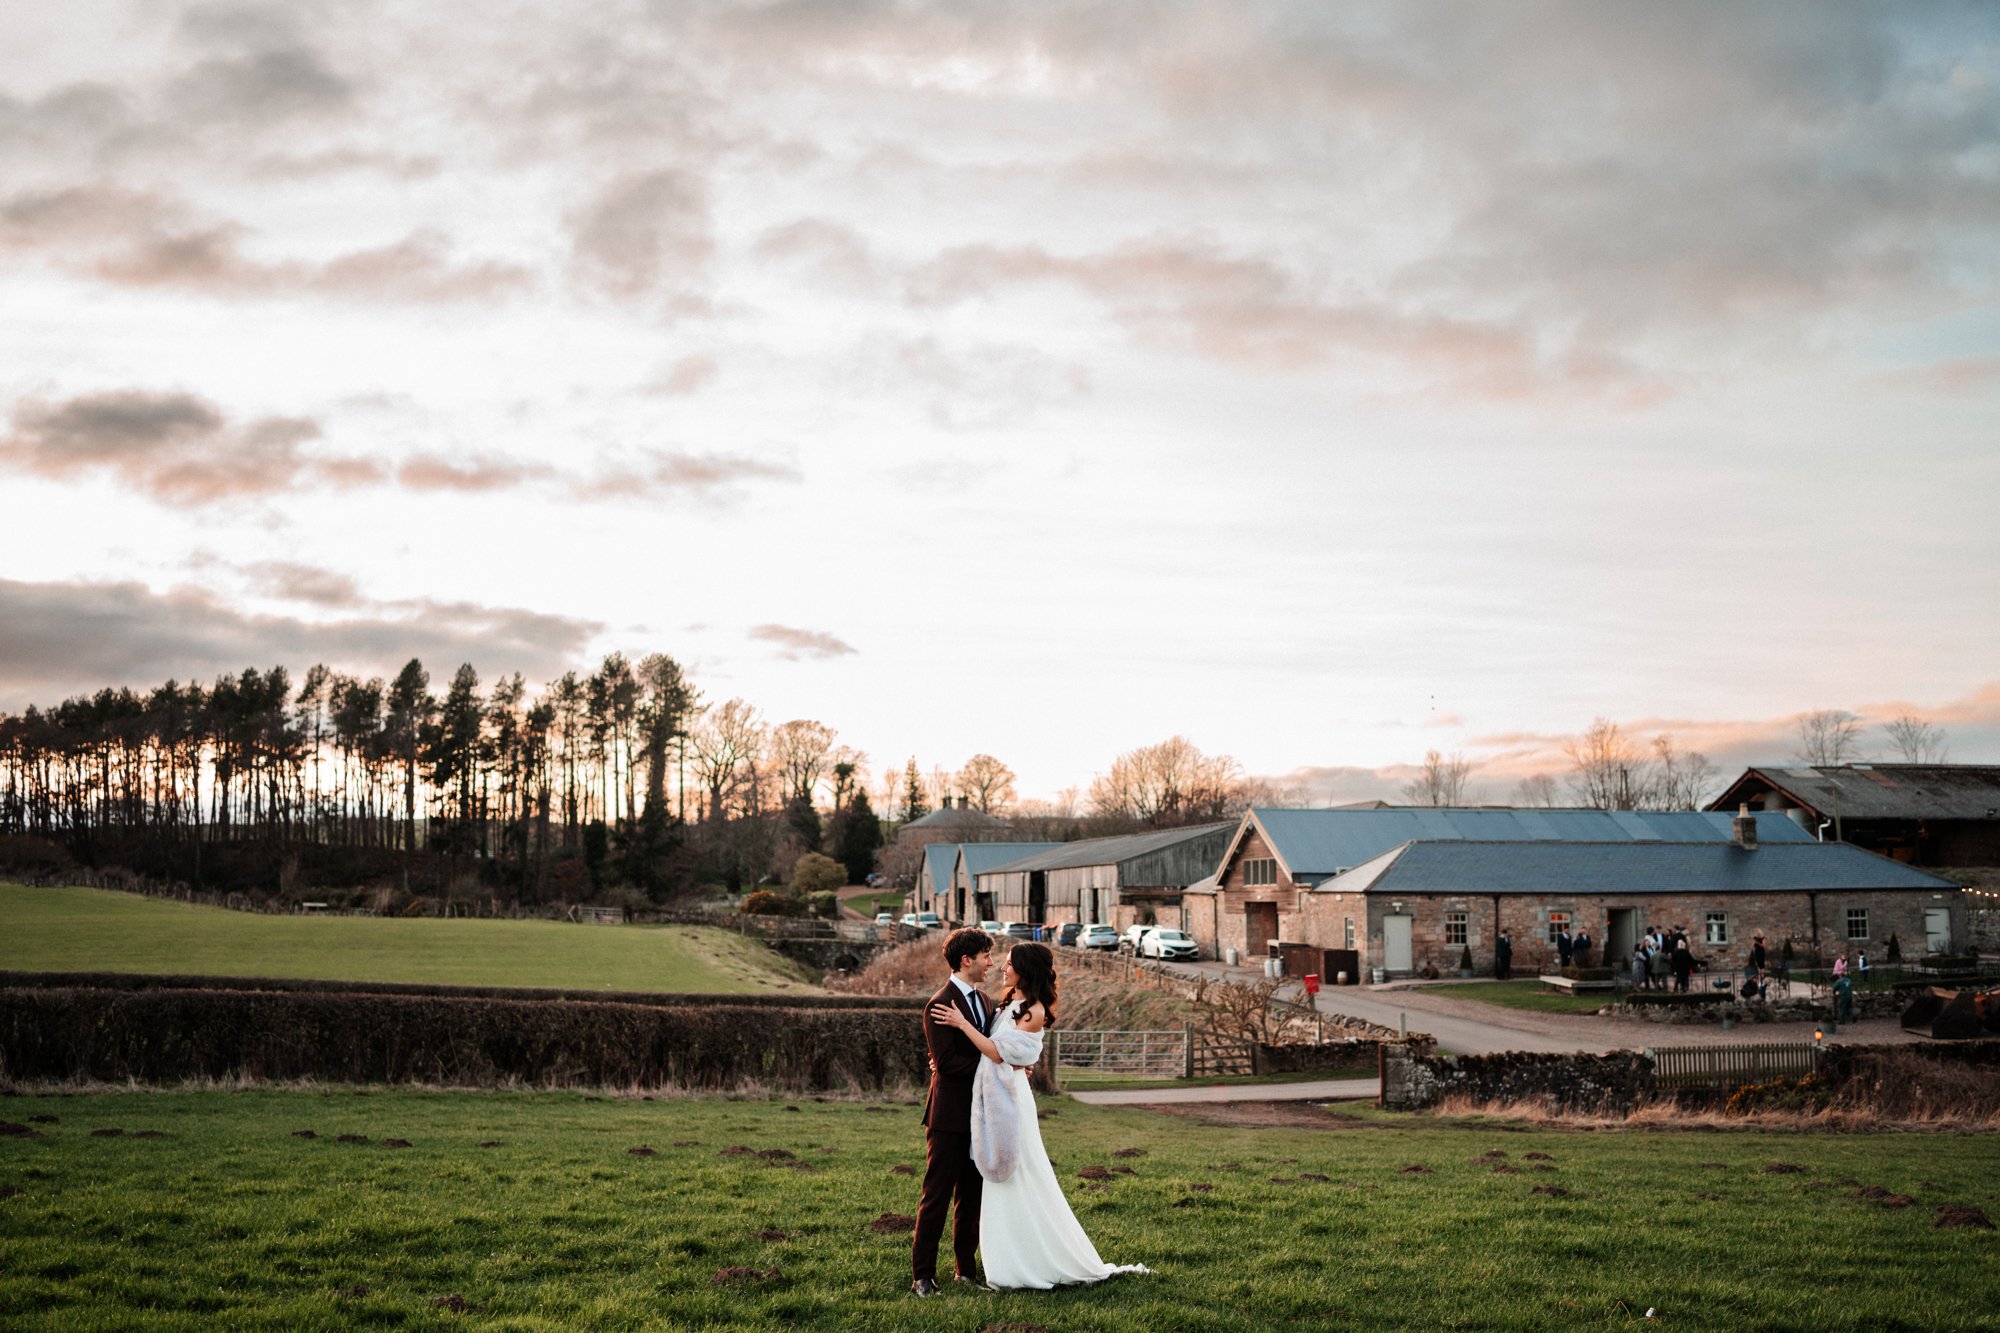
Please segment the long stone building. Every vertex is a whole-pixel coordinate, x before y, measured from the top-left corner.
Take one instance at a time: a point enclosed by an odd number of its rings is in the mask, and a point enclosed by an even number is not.
[[[1081,840],[994,866],[976,874],[976,889],[982,903],[990,900],[999,918],[1045,924],[1104,922],[1122,927],[1143,922],[1183,926],[1183,895],[1187,886],[1213,873],[1237,826],[1227,822],[1111,837]]]

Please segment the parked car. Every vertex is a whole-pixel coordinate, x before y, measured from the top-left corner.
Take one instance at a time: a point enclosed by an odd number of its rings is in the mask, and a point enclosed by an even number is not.
[[[890,912],[878,912],[874,918],[874,923],[878,925],[895,925],[898,921],[896,915]]]
[[[1058,927],[1054,939],[1055,944],[1063,946],[1070,946],[1074,945],[1083,927],[1082,923],[1074,922],[1065,922]]]
[[[1170,928],[1156,927],[1149,930],[1141,937],[1138,947],[1138,956],[1166,960],[1192,961],[1199,958],[1198,946],[1185,932]]]
[[[942,928],[942,919],[936,912],[919,912],[906,914],[901,917],[899,924],[921,930],[930,930]]]
[[[1038,927],[1030,923],[1020,922],[1005,922],[1000,924],[1000,929],[999,933],[1018,940],[1032,940]]]
[[[872,873],[867,875],[864,882],[870,888],[881,888],[885,882],[885,877],[879,873]]]
[[[998,936],[1006,933],[1006,922],[989,919],[980,921],[976,924],[980,930],[990,936]]]
[[[1119,937],[1117,946],[1119,951],[1136,955],[1139,943],[1145,933],[1156,927],[1149,924],[1136,924],[1128,927]]]
[[[1075,942],[1078,948],[1114,951],[1120,946],[1117,932],[1109,924],[1086,924],[1082,928]]]

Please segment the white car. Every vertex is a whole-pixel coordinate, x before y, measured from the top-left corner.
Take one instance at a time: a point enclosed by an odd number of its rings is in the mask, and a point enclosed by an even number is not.
[[[901,917],[899,924],[921,930],[938,929],[942,927],[942,918],[935,912],[908,913]]]
[[[1111,926],[1104,924],[1087,924],[1081,929],[1075,941],[1075,947],[1087,949],[1116,950],[1119,944],[1117,932]]]
[[[890,912],[878,912],[874,918],[874,925],[894,925],[898,923],[896,915]]]
[[[1139,943],[1147,932],[1156,928],[1152,925],[1135,925],[1130,926],[1120,935],[1117,948],[1122,952],[1137,954]]]
[[[998,936],[1006,933],[1006,923],[1001,921],[989,919],[978,921],[978,929],[990,936]]]
[[[1198,959],[1199,953],[1196,943],[1184,932],[1174,929],[1157,927],[1147,931],[1140,939],[1138,953],[1140,957],[1182,961],[1192,961]]]

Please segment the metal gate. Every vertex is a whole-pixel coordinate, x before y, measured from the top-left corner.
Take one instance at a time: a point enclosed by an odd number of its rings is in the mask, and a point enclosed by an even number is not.
[[[1059,1028],[1052,1033],[1055,1065],[1059,1071],[1130,1074],[1158,1078],[1180,1078],[1188,1074],[1190,1033],[1186,1030],[1072,1030]]]
[[[1751,1043],[1736,1045],[1661,1047],[1646,1052],[1654,1062],[1656,1085],[1664,1089],[1708,1087],[1726,1089],[1779,1077],[1805,1077],[1817,1072],[1819,1051],[1811,1042]]]

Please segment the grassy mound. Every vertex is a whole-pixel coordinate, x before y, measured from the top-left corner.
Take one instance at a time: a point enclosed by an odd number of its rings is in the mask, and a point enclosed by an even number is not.
[[[317,979],[616,990],[742,993],[780,989],[813,992],[803,970],[757,942],[708,927],[583,926],[547,921],[271,916],[163,901],[105,890],[0,885],[0,969],[279,976]]]

